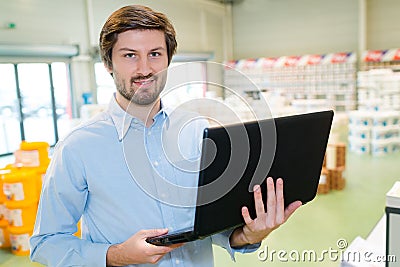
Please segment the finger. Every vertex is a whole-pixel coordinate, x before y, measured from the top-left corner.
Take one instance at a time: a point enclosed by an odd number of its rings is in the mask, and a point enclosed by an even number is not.
[[[276,222],[277,224],[281,224],[284,222],[285,216],[285,212],[283,192],[283,181],[280,177],[276,182]]]
[[[146,250],[143,251],[144,254],[150,257],[155,255],[162,256],[172,251],[174,249],[170,247],[165,245],[159,245],[161,246],[151,244],[146,242],[145,247],[146,245]]]
[[[154,250],[154,254],[159,255],[163,255],[170,252],[175,249],[180,247],[186,244],[187,243],[177,243],[179,244],[174,244],[162,246],[155,246],[158,248],[162,248],[162,249],[155,251],[157,250]]]
[[[153,237],[163,235],[168,233],[168,228],[163,228],[165,229],[157,229],[143,230],[140,232],[142,237],[142,238]]]
[[[255,208],[257,217],[258,217],[262,214],[265,213],[265,209],[262,197],[262,194],[261,189],[259,185],[255,185],[254,188],[254,194]]]
[[[275,222],[276,204],[276,196],[275,192],[274,183],[273,179],[270,177],[268,177],[266,182],[267,184],[267,208],[268,218],[273,219]]]
[[[285,210],[285,221],[300,207],[302,206],[302,202],[300,201],[295,201],[288,205],[288,206]]]
[[[246,225],[250,225],[253,221],[251,218],[248,210],[247,207],[242,207],[242,215],[244,220],[246,224]]]
[[[174,247],[165,245],[157,246],[159,245],[148,244],[151,248],[150,254],[153,255],[157,255],[161,256],[166,254],[170,252],[175,249]]]
[[[154,255],[153,257],[152,255],[150,262],[151,264],[155,264],[159,262],[160,260],[164,255]]]
[[[180,247],[186,244],[187,243],[180,243],[176,244],[169,245],[167,246],[173,249],[179,248]]]

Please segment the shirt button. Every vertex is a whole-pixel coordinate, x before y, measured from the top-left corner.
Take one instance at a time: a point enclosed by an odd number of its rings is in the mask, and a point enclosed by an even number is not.
[[[177,265],[180,264],[180,260],[179,259],[175,259],[177,260],[175,261]]]
[[[151,131],[148,131],[147,135],[148,133],[149,137],[151,135]]]
[[[153,164],[154,166],[158,166],[159,165],[158,161],[154,161]]]

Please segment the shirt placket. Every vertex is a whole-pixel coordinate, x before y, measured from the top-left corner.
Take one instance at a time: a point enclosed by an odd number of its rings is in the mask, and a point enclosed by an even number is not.
[[[153,175],[159,175],[158,179],[165,179],[172,183],[176,180],[175,174],[172,166],[167,159],[163,150],[162,137],[162,128],[164,120],[157,118],[152,126],[145,130],[149,160],[150,160],[154,169]],[[160,206],[161,212],[163,217],[164,227],[168,227],[170,232],[176,230],[177,224],[174,212],[174,207],[163,202],[168,202],[168,198],[173,197],[167,188],[163,188],[155,181],[156,189],[161,199]],[[173,250],[170,255],[166,255],[170,260],[172,266],[180,267],[184,266],[182,251],[178,250]]]

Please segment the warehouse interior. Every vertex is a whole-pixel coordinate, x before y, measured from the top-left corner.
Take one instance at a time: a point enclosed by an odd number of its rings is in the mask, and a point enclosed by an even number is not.
[[[57,142],[79,124],[105,109],[115,90],[115,85],[100,59],[98,44],[100,30],[108,16],[119,7],[134,4],[146,5],[165,14],[174,25],[177,35],[178,48],[170,66],[169,75],[172,79],[181,75],[206,82],[186,85],[174,94],[165,95],[165,102],[173,106],[195,99],[204,98],[214,100],[189,107],[205,116],[230,121],[214,107],[217,102],[235,110],[241,119],[246,120],[268,116],[282,116],[328,109],[335,111],[329,143],[316,198],[302,207],[283,225],[264,240],[260,248],[255,253],[237,254],[234,262],[222,247],[213,246],[214,265],[218,267],[237,266],[400,266],[400,244],[397,237],[400,232],[400,215],[387,211],[388,193],[400,179],[400,26],[398,15],[400,1],[394,0],[163,0],[156,1],[99,0],[18,0],[0,2],[0,163],[2,183],[7,183],[8,168],[16,164],[32,164],[29,142],[47,143],[49,160]],[[44,266],[29,260],[29,250],[14,252],[11,243],[6,244],[4,237],[0,236],[0,266]],[[359,251],[371,253],[369,259],[349,259],[346,255]],[[395,205],[392,210],[400,210],[400,189],[393,196]],[[7,231],[8,224],[1,215],[5,211],[0,210],[0,230]],[[39,167],[44,175],[48,163],[46,158]],[[304,253],[310,258],[302,259]],[[317,252],[310,256],[309,251]]]

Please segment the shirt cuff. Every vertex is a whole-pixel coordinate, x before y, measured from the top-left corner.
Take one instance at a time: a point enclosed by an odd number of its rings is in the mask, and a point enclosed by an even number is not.
[[[88,266],[94,266],[92,267],[99,266],[106,266],[106,258],[107,252],[111,244],[95,243],[93,243],[92,246],[88,247],[88,249],[85,254],[85,258],[86,258],[88,262]]]
[[[254,252],[261,246],[261,242],[259,243],[248,245],[238,248],[232,248],[230,244],[230,237],[233,232],[236,229],[232,229],[214,235],[212,236],[212,240],[213,244],[217,245],[223,248],[228,252],[231,257],[232,261],[236,262],[235,258],[235,254],[236,252],[243,253],[250,253]]]

